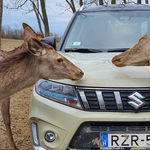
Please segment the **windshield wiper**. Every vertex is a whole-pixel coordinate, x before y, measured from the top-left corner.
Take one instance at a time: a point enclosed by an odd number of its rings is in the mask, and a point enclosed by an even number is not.
[[[86,53],[96,53],[103,52],[101,50],[97,50],[85,48],[81,48],[77,49],[65,49],[65,52],[73,52]]]
[[[118,48],[116,49],[109,49],[107,50],[108,54],[110,52],[123,52],[131,48]]]
[[[65,49],[65,52],[73,52],[86,53],[108,53],[119,52],[123,52],[131,48],[123,48],[109,49],[92,49],[84,48],[80,48],[78,49]]]

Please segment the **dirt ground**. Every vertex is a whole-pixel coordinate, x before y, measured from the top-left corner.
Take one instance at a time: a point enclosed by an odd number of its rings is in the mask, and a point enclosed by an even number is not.
[[[29,124],[28,118],[29,114],[29,108],[30,98],[32,91],[32,87],[25,89],[11,96],[10,112],[11,116],[11,126],[13,134],[14,140],[19,150],[31,150],[31,138]],[[9,143],[5,127],[1,114],[0,115],[0,150],[8,150],[9,144]],[[4,50],[13,50],[15,46],[16,47],[19,46],[24,42],[21,40],[16,40],[6,39],[2,39],[2,44],[1,49]]]

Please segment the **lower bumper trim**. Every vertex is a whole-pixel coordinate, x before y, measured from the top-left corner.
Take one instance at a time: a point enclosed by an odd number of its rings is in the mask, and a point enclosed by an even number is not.
[[[32,150],[47,150],[39,146],[33,146]]]

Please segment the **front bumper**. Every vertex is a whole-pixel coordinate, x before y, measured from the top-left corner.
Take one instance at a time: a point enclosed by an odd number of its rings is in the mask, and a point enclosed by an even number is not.
[[[32,150],[47,150],[45,149],[40,146],[34,146],[33,145]]]
[[[84,111],[66,106],[53,101],[52,101],[40,96],[33,89],[33,94],[31,100],[29,119],[30,119],[30,123],[34,122],[37,123],[38,127],[38,131],[39,145],[33,147],[34,150],[38,150],[36,148],[40,147],[49,150],[66,150],[73,137],[80,126],[82,124],[85,122],[148,122],[150,121],[149,112],[144,113],[129,113],[121,112],[123,113],[113,112],[92,112]],[[57,134],[57,139],[53,142],[47,142],[44,137],[47,132],[52,132]],[[39,148],[39,150],[43,150],[41,149]]]

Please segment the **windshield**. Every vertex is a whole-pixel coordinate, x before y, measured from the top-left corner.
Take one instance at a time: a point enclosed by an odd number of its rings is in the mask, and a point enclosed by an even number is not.
[[[95,12],[81,13],[76,17],[74,22],[71,28],[64,44],[65,50],[69,49],[74,50],[82,49],[82,50],[86,49],[95,50],[99,52],[106,52],[110,51],[115,52],[122,49],[125,50],[130,48],[134,46],[139,40],[143,35],[150,34],[150,12],[148,11],[131,11],[127,10],[129,11],[115,11]]]

